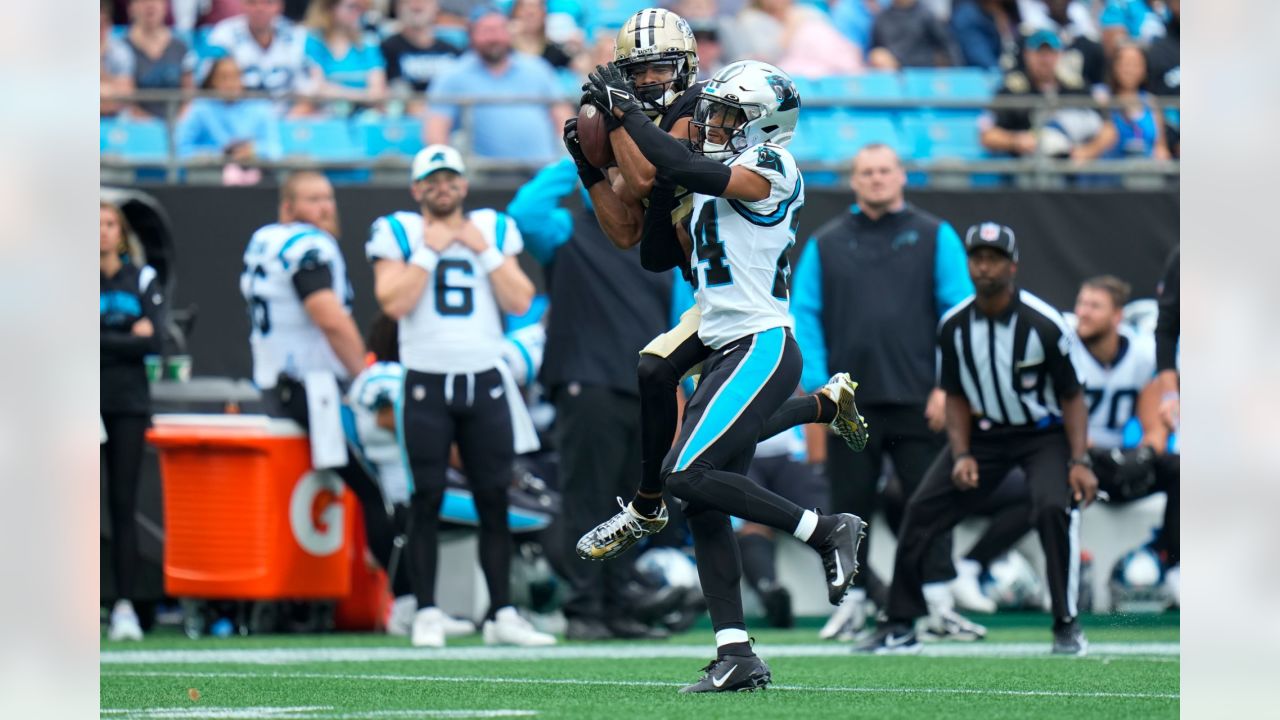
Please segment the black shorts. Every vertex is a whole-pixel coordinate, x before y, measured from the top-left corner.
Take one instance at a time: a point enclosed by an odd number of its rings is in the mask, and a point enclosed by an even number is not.
[[[444,488],[451,444],[457,442],[465,474],[472,487],[488,487],[511,482],[514,457],[512,422],[501,374],[496,369],[473,373],[440,374],[406,370],[397,415],[397,429],[401,445],[408,455],[410,491],[420,487]]]
[[[801,354],[789,329],[775,328],[735,341],[712,353],[703,361],[701,381],[688,402],[679,436],[664,461],[663,476],[692,469],[721,469],[745,473],[765,423],[785,400],[793,394],[799,382],[801,369]]]

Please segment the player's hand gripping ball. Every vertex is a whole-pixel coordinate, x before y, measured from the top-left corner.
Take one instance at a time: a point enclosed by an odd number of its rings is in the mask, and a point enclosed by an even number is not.
[[[580,107],[577,125],[577,140],[586,161],[596,168],[602,169],[614,163],[614,156],[609,138],[609,130],[604,115],[604,111],[594,103],[588,102]]]

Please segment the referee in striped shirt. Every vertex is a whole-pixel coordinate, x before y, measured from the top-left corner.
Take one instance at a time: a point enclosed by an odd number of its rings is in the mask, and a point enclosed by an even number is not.
[[[940,385],[946,392],[946,429],[950,446],[940,454],[909,501],[900,533],[887,612],[889,620],[860,650],[881,653],[919,650],[912,624],[927,612],[922,586],[924,562],[932,539],[948,532],[994,491],[1013,467],[1024,469],[1032,496],[1032,521],[1045,553],[1054,620],[1053,653],[1083,655],[1087,644],[1077,618],[1080,507],[1093,501],[1097,486],[1087,451],[1087,413],[1081,385],[1069,356],[1072,335],[1055,309],[1035,295],[1014,285],[1019,252],[1012,229],[990,221],[969,228],[965,237],[969,271],[977,294],[949,310],[939,325]]]

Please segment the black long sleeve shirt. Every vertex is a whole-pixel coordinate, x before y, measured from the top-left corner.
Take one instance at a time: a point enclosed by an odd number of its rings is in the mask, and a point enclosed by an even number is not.
[[[107,414],[149,414],[151,405],[148,382],[145,371],[144,356],[161,352],[161,334],[163,330],[163,297],[153,268],[125,264],[113,277],[100,274],[100,412]],[[150,337],[140,337],[131,332],[133,325],[143,317],[149,319],[155,331]]]

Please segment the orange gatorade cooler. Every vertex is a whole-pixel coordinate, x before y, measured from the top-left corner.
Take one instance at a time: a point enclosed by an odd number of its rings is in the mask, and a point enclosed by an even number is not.
[[[295,422],[258,415],[157,415],[146,437],[159,450],[165,523],[164,572],[166,593],[178,597],[243,599],[342,598],[350,592],[349,516],[357,514],[354,496],[333,471],[313,471],[308,438]]]
[[[353,512],[347,513],[348,537],[347,553],[351,576],[351,592],[336,605],[334,616],[335,629],[342,631],[380,631],[384,629],[390,604],[392,600],[386,572],[378,566],[367,550],[365,525],[358,499],[354,499],[355,508]],[[403,563],[407,560],[402,553],[398,562]]]

